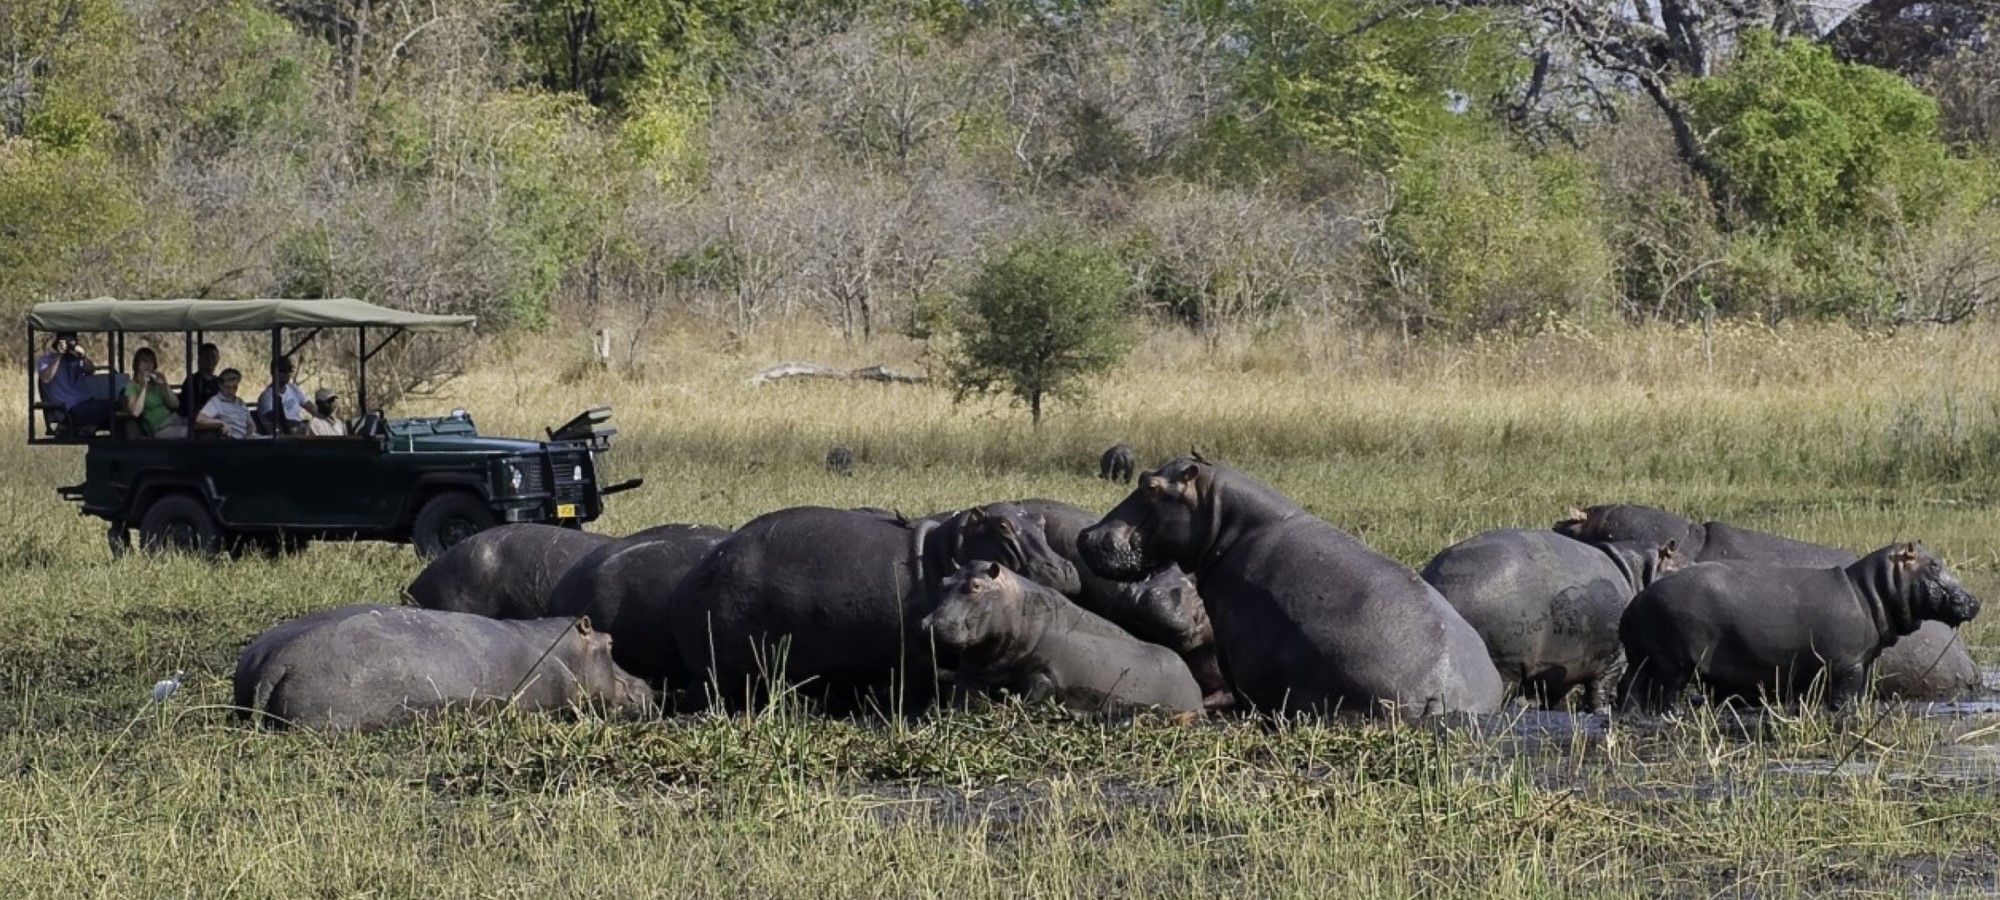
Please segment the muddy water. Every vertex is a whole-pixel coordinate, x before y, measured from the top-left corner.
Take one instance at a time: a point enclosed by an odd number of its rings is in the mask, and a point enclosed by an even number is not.
[[[1916,789],[1945,788],[2000,793],[2000,666],[1982,670],[1987,695],[1948,702],[1886,702],[1877,705],[1863,722],[1844,727],[1854,735],[1834,742],[1838,750],[1823,757],[1773,761],[1764,768],[1769,775],[1799,779],[1803,790],[1814,780],[1832,775],[1878,777]],[[1472,777],[1526,777],[1549,789],[1574,788],[1583,772],[1599,768],[1599,759],[1616,742],[1644,767],[1677,759],[1685,763],[1694,717],[1715,715],[1712,737],[1751,743],[1779,731],[1786,721],[1779,714],[1752,708],[1732,709],[1713,714],[1701,709],[1663,716],[1620,717],[1615,732],[1610,715],[1521,709],[1481,721],[1476,727],[1495,752],[1473,768]],[[1928,752],[1876,754],[1863,736],[1875,728],[1874,718],[1916,720],[1937,738]],[[1698,778],[1666,789],[1671,793],[1709,797],[1730,794],[1736,785]]]

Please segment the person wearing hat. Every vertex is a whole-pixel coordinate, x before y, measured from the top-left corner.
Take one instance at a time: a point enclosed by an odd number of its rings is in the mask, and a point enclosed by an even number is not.
[[[347,434],[345,425],[334,413],[334,406],[338,395],[330,389],[322,387],[314,393],[314,402],[308,411],[307,434],[314,436],[343,436]]]
[[[274,433],[295,433],[301,429],[310,414],[309,403],[302,388],[292,381],[294,369],[290,358],[279,356],[272,367],[273,382],[259,396],[256,406],[256,413]],[[274,410],[280,413],[274,416]]]
[[[79,343],[76,331],[56,332],[50,351],[37,358],[35,366],[40,395],[43,401],[60,405],[65,425],[87,433],[110,425],[116,407],[110,396],[93,396],[88,384],[89,377],[97,368]]]

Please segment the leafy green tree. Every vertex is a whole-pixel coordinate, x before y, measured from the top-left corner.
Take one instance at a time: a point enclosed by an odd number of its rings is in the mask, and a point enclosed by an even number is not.
[[[1048,398],[1080,398],[1088,394],[1088,378],[1117,365],[1129,347],[1123,320],[1132,280],[1113,255],[1071,234],[1053,230],[1026,238],[985,264],[964,297],[968,303],[957,325],[961,344],[951,366],[957,398],[984,392],[1005,392],[1029,407],[1033,423],[1038,427]]]
[[[1944,163],[1948,152],[1938,137],[1938,104],[1897,74],[1868,66],[1840,62],[1828,48],[1797,39],[1777,40],[1767,31],[1748,32],[1739,59],[1726,74],[1692,81],[1684,88],[1695,130],[1709,135],[1705,147],[1728,194],[1756,221],[1804,231],[1860,223],[1875,193]],[[1913,209],[1902,197],[1904,213],[1926,214],[1921,204]]]
[[[1379,0],[1279,0],[1249,4],[1205,0],[1192,5],[1198,15],[1218,23],[1242,51],[1237,80],[1241,113],[1218,118],[1210,138],[1235,144],[1226,155],[1254,163],[1285,143],[1337,153],[1374,167],[1390,167],[1471,119],[1479,119],[1484,98],[1497,96],[1518,79],[1523,64],[1507,30],[1492,27],[1489,15],[1481,11],[1416,11],[1412,4]]]

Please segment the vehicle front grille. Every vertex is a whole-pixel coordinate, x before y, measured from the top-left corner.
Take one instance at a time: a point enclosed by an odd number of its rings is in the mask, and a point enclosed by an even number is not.
[[[558,502],[576,502],[583,498],[589,473],[585,451],[554,452],[550,456],[550,464],[553,471],[554,496]],[[583,478],[576,477],[581,471]]]

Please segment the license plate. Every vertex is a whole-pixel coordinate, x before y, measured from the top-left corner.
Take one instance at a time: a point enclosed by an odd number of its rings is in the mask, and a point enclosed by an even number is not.
[[[575,518],[577,515],[576,504],[557,504],[556,509],[556,518]]]

